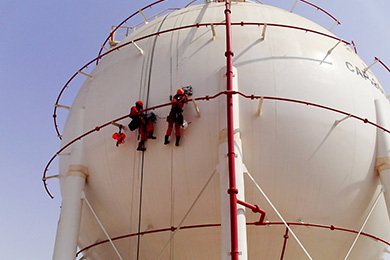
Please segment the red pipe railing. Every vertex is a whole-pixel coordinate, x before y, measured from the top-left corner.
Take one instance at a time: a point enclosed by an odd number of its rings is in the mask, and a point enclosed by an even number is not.
[[[211,96],[207,95],[202,97],[195,98],[188,101],[196,100],[194,101],[209,100],[214,99],[222,95],[225,95],[230,92],[233,95],[239,95],[245,98],[253,100],[256,99],[270,100],[287,102],[296,103],[319,108],[327,110],[344,115],[348,116],[355,119],[362,121],[364,123],[369,124],[390,134],[390,130],[387,129],[371,121],[366,118],[360,117],[351,113],[330,107],[310,102],[300,100],[268,96],[246,95],[238,91],[223,91]],[[64,150],[72,144],[80,139],[113,123],[124,119],[130,116],[130,114],[128,114],[108,122],[102,125],[98,126],[84,134],[74,139],[69,143],[62,147],[50,160],[46,166],[44,172],[42,179],[46,190],[50,197],[53,198],[47,187],[46,182],[46,174],[50,165],[55,158]],[[144,111],[154,110],[163,107],[172,105],[172,102],[171,102],[144,109]]]
[[[166,1],[168,0],[159,0],[155,2],[146,6],[139,10],[135,12],[128,17],[118,25],[117,24],[116,28],[112,31],[111,32],[107,38],[101,46],[105,46],[106,44],[113,35],[118,29],[120,27],[129,20],[139,13],[140,13],[140,10],[143,11],[147,9],[152,7],[153,6],[162,2]],[[103,47],[101,47],[97,56],[96,63],[97,66],[98,62],[101,57],[102,51],[103,51]]]
[[[353,40],[352,39],[351,43],[356,54],[357,54],[357,48]]]
[[[202,224],[200,225],[195,225],[176,227],[172,226],[168,228],[158,229],[129,234],[127,235],[120,236],[110,239],[113,241],[128,238],[135,236],[142,235],[146,235],[156,233],[165,232],[169,231],[173,232],[178,229],[182,230],[191,229],[201,228],[210,227],[218,227],[222,225],[220,224]],[[80,250],[76,253],[76,257],[82,252],[99,245],[109,242],[108,238],[107,240],[103,240],[90,245]]]
[[[90,61],[77,71],[82,71],[91,64],[109,54],[124,47],[132,44],[132,42],[137,42],[151,37],[178,30],[189,29],[189,28],[198,27],[196,28],[211,26],[212,23],[205,23],[201,24],[188,25],[175,28],[169,29],[155,33],[150,34],[136,39],[130,42],[125,43],[119,46],[114,48],[99,56]],[[278,27],[290,29],[299,30],[316,34],[336,40],[344,43],[350,46],[350,43],[337,37],[320,32],[312,30],[305,28],[288,25],[278,24],[267,24],[267,27]],[[61,139],[61,135],[58,128],[57,119],[57,106],[63,93],[70,83],[80,72],[76,72],[67,82],[61,90],[57,98],[54,109],[53,118],[55,129],[59,138]],[[234,26],[264,26],[265,23],[245,22],[238,23],[230,23]],[[222,25],[226,25],[223,23],[214,23],[213,26]]]
[[[122,25],[126,23],[132,18],[141,12],[140,11],[140,10],[143,11],[156,5],[163,2],[168,1],[166,0],[159,0],[155,2],[146,6],[135,12],[128,17],[119,24],[120,25],[115,26],[115,29],[111,31],[109,35],[101,46],[101,47],[97,56],[98,58],[96,61],[96,66],[102,56],[103,46],[105,46],[109,40],[111,38],[112,38],[115,33]],[[194,0],[192,1],[183,8],[185,8],[189,6],[193,3],[199,0]],[[181,9],[179,8],[172,8],[175,9]]]
[[[136,236],[141,235],[147,235],[155,233],[166,232],[172,232],[178,229],[183,230],[202,228],[216,227],[220,227],[222,225],[218,223],[216,224],[206,224],[192,225],[177,227],[172,226],[167,228],[157,229],[134,233],[129,234],[115,237],[110,239],[113,241],[119,240]],[[301,226],[319,228],[329,229],[332,231],[339,231],[356,234],[360,232],[356,230],[339,227],[332,225],[325,225],[308,223],[294,222],[287,222],[287,225],[292,226]],[[248,226],[252,226],[261,227],[268,226],[268,228],[275,226],[284,225],[284,222],[275,222],[267,221],[260,225],[257,224],[257,222],[249,222],[245,224]],[[107,239],[92,244],[79,250],[76,254],[76,258],[81,253],[96,246],[104,244],[110,241]],[[390,242],[373,235],[365,232],[361,232],[361,235],[371,238],[384,244],[390,247]]]
[[[308,1],[304,0],[300,0],[300,1],[316,8],[316,9],[321,11],[333,19],[337,24],[341,24],[339,20],[337,19],[332,15],[328,12],[322,8]]]
[[[293,222],[288,222],[286,223],[290,226],[302,226],[320,228],[330,229],[330,230],[334,231],[334,230],[346,232],[357,234],[360,232],[352,229],[337,227],[333,225],[329,225],[313,224],[309,223]],[[390,242],[387,241],[378,237],[365,232],[362,232],[359,234],[373,239],[383,243],[387,245],[388,246],[390,246]],[[284,225],[284,223],[282,222],[266,222],[266,223],[262,225],[270,225],[268,226],[275,225]],[[247,225],[256,225],[256,222],[252,223],[247,223]]]
[[[126,23],[132,18],[136,15],[140,13],[140,10],[143,11],[156,5],[167,0],[159,0],[140,9],[132,14],[124,20],[118,25],[117,25],[113,31],[111,31],[109,35],[101,46],[102,46],[99,51],[98,56],[97,54],[98,60],[97,58],[96,63],[97,65],[99,61],[103,50],[103,46],[105,46],[109,40],[122,25]],[[316,5],[305,0],[299,0],[302,2],[314,7],[318,10],[322,11],[323,12],[333,19],[337,24],[341,24],[338,19],[337,19],[332,15],[331,14],[320,7]],[[186,8],[190,6],[190,5],[199,0],[192,0],[191,2],[187,4],[184,8]],[[264,4],[260,1],[256,0],[257,1],[261,4]]]
[[[390,72],[390,71],[389,67],[384,64],[379,58],[375,57],[375,61],[376,59],[381,65],[385,67],[388,72]]]

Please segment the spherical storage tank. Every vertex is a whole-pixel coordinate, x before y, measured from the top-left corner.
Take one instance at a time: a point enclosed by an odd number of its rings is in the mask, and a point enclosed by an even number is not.
[[[248,259],[280,259],[283,251],[284,259],[308,259],[308,254],[314,259],[344,259],[365,221],[363,232],[384,240],[389,240],[389,221],[379,179],[375,169],[377,145],[377,128],[353,117],[355,115],[376,123],[377,113],[375,101],[387,102],[382,87],[367,66],[347,44],[322,27],[293,13],[273,7],[251,2],[233,2],[231,8],[234,88],[242,94],[257,96],[253,99],[235,95],[235,133],[236,147],[244,174],[242,188],[238,190],[248,203],[259,205],[266,213],[266,222],[261,225],[253,225],[261,216],[246,209],[246,243]],[[128,130],[129,117],[119,120],[127,137],[124,144],[117,146],[111,136],[119,127],[110,125],[84,137],[64,151],[72,154],[60,157],[60,176],[68,176],[72,165],[81,163],[87,176],[84,191],[88,203],[83,202],[78,243],[80,249],[99,243],[81,252],[86,258],[92,260],[115,259],[119,256],[125,259],[229,259],[229,251],[224,251],[225,236],[223,223],[226,213],[221,205],[228,195],[223,183],[227,161],[220,151],[226,141],[226,97],[222,94],[209,100],[197,100],[198,113],[192,100],[184,106],[184,118],[190,124],[183,132],[179,147],[175,146],[173,134],[169,145],[163,145],[170,105],[152,110],[159,118],[154,126],[157,139],[146,141],[146,152],[137,151],[137,132]],[[82,86],[71,108],[63,133],[62,146],[95,127],[126,115],[137,100],[142,100],[145,109],[168,103],[179,87],[191,85],[194,91],[190,98],[210,97],[226,90],[225,3],[212,2],[180,9],[148,23],[133,32],[116,46],[126,45],[104,56]],[[380,259],[387,244],[362,234],[349,254],[350,259]],[[291,230],[287,230],[271,203],[290,226]],[[60,178],[63,197],[66,189],[66,178]],[[107,233],[113,240],[114,247],[107,241]],[[290,232],[298,238],[307,254]]]

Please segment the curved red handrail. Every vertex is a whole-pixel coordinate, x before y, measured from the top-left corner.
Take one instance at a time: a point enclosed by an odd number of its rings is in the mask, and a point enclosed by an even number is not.
[[[116,27],[109,35],[102,45],[100,46],[105,46],[108,41],[119,28],[121,26],[133,17],[139,13],[139,9],[138,11],[135,12],[128,17],[118,25]],[[155,2],[146,6],[141,9],[140,10],[143,11],[149,8],[162,2],[166,1],[168,0],[159,0]],[[98,59],[96,59],[96,64],[98,64],[99,59],[100,59],[103,48],[104,47],[101,47],[98,54]]]
[[[97,57],[100,57],[96,61],[96,66],[98,63],[100,58],[103,50],[103,46],[107,45],[106,44],[113,35],[123,24],[127,22],[136,15],[139,14],[139,9],[124,20],[118,25],[114,28],[101,46]],[[159,0],[142,8],[140,10],[143,11],[156,5],[167,0]],[[194,0],[185,6],[185,8],[189,6],[193,3],[199,0]]]
[[[321,228],[346,232],[357,234],[359,233],[359,231],[351,229],[339,227],[332,225],[325,225],[309,223],[293,222],[286,222],[290,226],[303,226],[308,227]],[[179,228],[173,226],[167,228],[157,229],[124,235],[111,238],[112,241],[118,240],[140,235],[146,235],[155,233],[166,232],[171,231],[172,232]],[[219,227],[222,225],[218,223],[216,224],[209,224],[191,225],[178,227],[183,230],[187,229],[191,229],[211,227]],[[271,222],[267,221],[262,224],[258,224],[258,222],[251,222],[247,223],[247,226],[255,226],[259,227],[261,226],[284,225],[284,222]],[[81,253],[89,249],[102,244],[108,243],[109,241],[107,238],[106,240],[100,241],[90,245],[81,249],[76,253],[76,258]],[[365,232],[361,232],[361,235],[374,239],[390,247],[390,242]]]
[[[200,27],[204,27],[211,26],[212,23],[203,23],[201,24],[196,24],[183,26],[165,30],[160,32],[149,34],[133,40],[133,41],[125,43],[119,46],[114,48],[99,56],[90,61],[85,65],[77,71],[81,71],[97,60],[119,49],[132,44],[132,42],[136,42],[155,36],[174,31],[187,29],[195,27],[199,28]],[[333,39],[344,43],[350,46],[350,43],[337,37],[328,34],[313,30],[301,27],[294,26],[282,24],[274,24],[270,23],[272,24],[267,24],[267,26],[272,27],[278,27],[303,31],[308,32]],[[64,91],[68,86],[71,81],[80,73],[76,72],[67,82],[63,88],[62,88],[56,101],[53,115],[54,125],[56,131],[59,138],[61,139],[61,135],[58,128],[57,121],[57,107],[59,104],[60,99]],[[267,23],[245,22],[238,23],[232,23],[233,26],[263,26]],[[214,26],[221,25],[226,25],[223,23],[213,23]]]
[[[209,100],[214,99],[220,96],[229,94],[234,95],[239,95],[245,98],[253,100],[258,99],[281,101],[301,104],[327,110],[354,118],[366,124],[369,124],[390,134],[390,130],[383,127],[365,118],[337,109],[331,107],[318,104],[311,102],[293,99],[278,97],[269,96],[249,95],[244,94],[238,91],[223,91],[211,96],[207,96],[199,97],[193,99],[189,99],[189,101],[195,100],[196,101]],[[130,113],[96,127],[81,135],[65,145],[51,158],[45,168],[44,173],[42,178],[44,185],[45,189],[51,198],[54,198],[49,191],[47,187],[46,180],[46,174],[50,165],[55,158],[63,151],[68,147],[75,142],[92,133],[98,131],[103,128],[113,123],[124,119],[130,116]],[[174,103],[172,102],[154,106],[141,111],[144,112],[172,105]]]
[[[339,20],[337,19],[332,15],[328,12],[322,8],[308,1],[304,0],[300,0],[300,1],[316,8],[316,9],[321,11],[330,17],[336,22],[338,23],[336,24],[341,24]]]
[[[390,72],[390,70],[388,66],[386,66],[386,64],[379,59],[380,58],[375,57],[375,61],[376,59],[381,65],[385,67],[388,72]]]
[[[113,35],[123,24],[127,22],[136,15],[139,14],[139,9],[124,20],[118,25],[114,28],[101,46],[105,46],[106,44]],[[322,8],[316,5],[305,0],[300,0],[300,1],[312,6],[328,15],[330,17],[339,24],[341,24],[338,19],[337,19],[332,15],[328,12]],[[159,0],[142,8],[140,10],[143,11],[151,7],[167,0]],[[184,8],[186,8],[190,6],[190,5],[199,0],[192,0],[191,2],[187,4]],[[103,49],[103,47],[101,47],[98,54],[98,57],[100,57],[102,53]],[[100,58],[96,59],[96,64],[98,64]],[[257,0],[260,4],[264,4],[263,3]]]
[[[45,168],[43,177],[42,178],[44,185],[45,189],[49,195],[52,199],[54,198],[49,191],[47,187],[46,180],[46,174],[52,161],[63,151],[71,145],[77,141],[81,140],[84,137],[95,132],[100,131],[100,129],[104,128],[109,125],[116,122],[124,119],[130,116],[130,114],[128,114],[98,126],[79,136],[71,141],[65,145],[60,149],[57,152],[49,161]],[[163,107],[168,106],[173,104],[173,102],[169,102],[171,103],[168,103],[156,106],[146,109],[145,109],[140,112],[143,112]]]

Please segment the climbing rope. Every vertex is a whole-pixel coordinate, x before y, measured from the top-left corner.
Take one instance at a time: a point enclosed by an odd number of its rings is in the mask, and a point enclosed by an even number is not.
[[[138,260],[139,259],[140,243],[140,235],[141,224],[142,210],[142,205],[143,189],[143,185],[144,167],[144,151],[142,151],[141,168],[141,176],[140,185],[139,206],[138,223],[138,227],[137,246],[137,255],[136,259]]]
[[[158,257],[157,260],[160,260],[163,254],[170,243],[178,231],[180,229],[181,229],[183,223],[193,208],[204,191],[215,174],[216,172],[216,170],[212,173],[207,181],[194,201],[182,219],[179,224],[175,229],[174,227],[174,231],[171,235],[170,238],[165,245]]]

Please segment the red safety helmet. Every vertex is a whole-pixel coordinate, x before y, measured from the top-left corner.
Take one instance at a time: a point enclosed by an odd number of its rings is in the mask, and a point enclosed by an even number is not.
[[[183,89],[182,90],[181,88],[177,90],[177,94],[179,94],[183,95],[185,93]]]
[[[136,104],[137,105],[141,106],[142,108],[143,106],[143,102],[141,101],[137,101]]]

